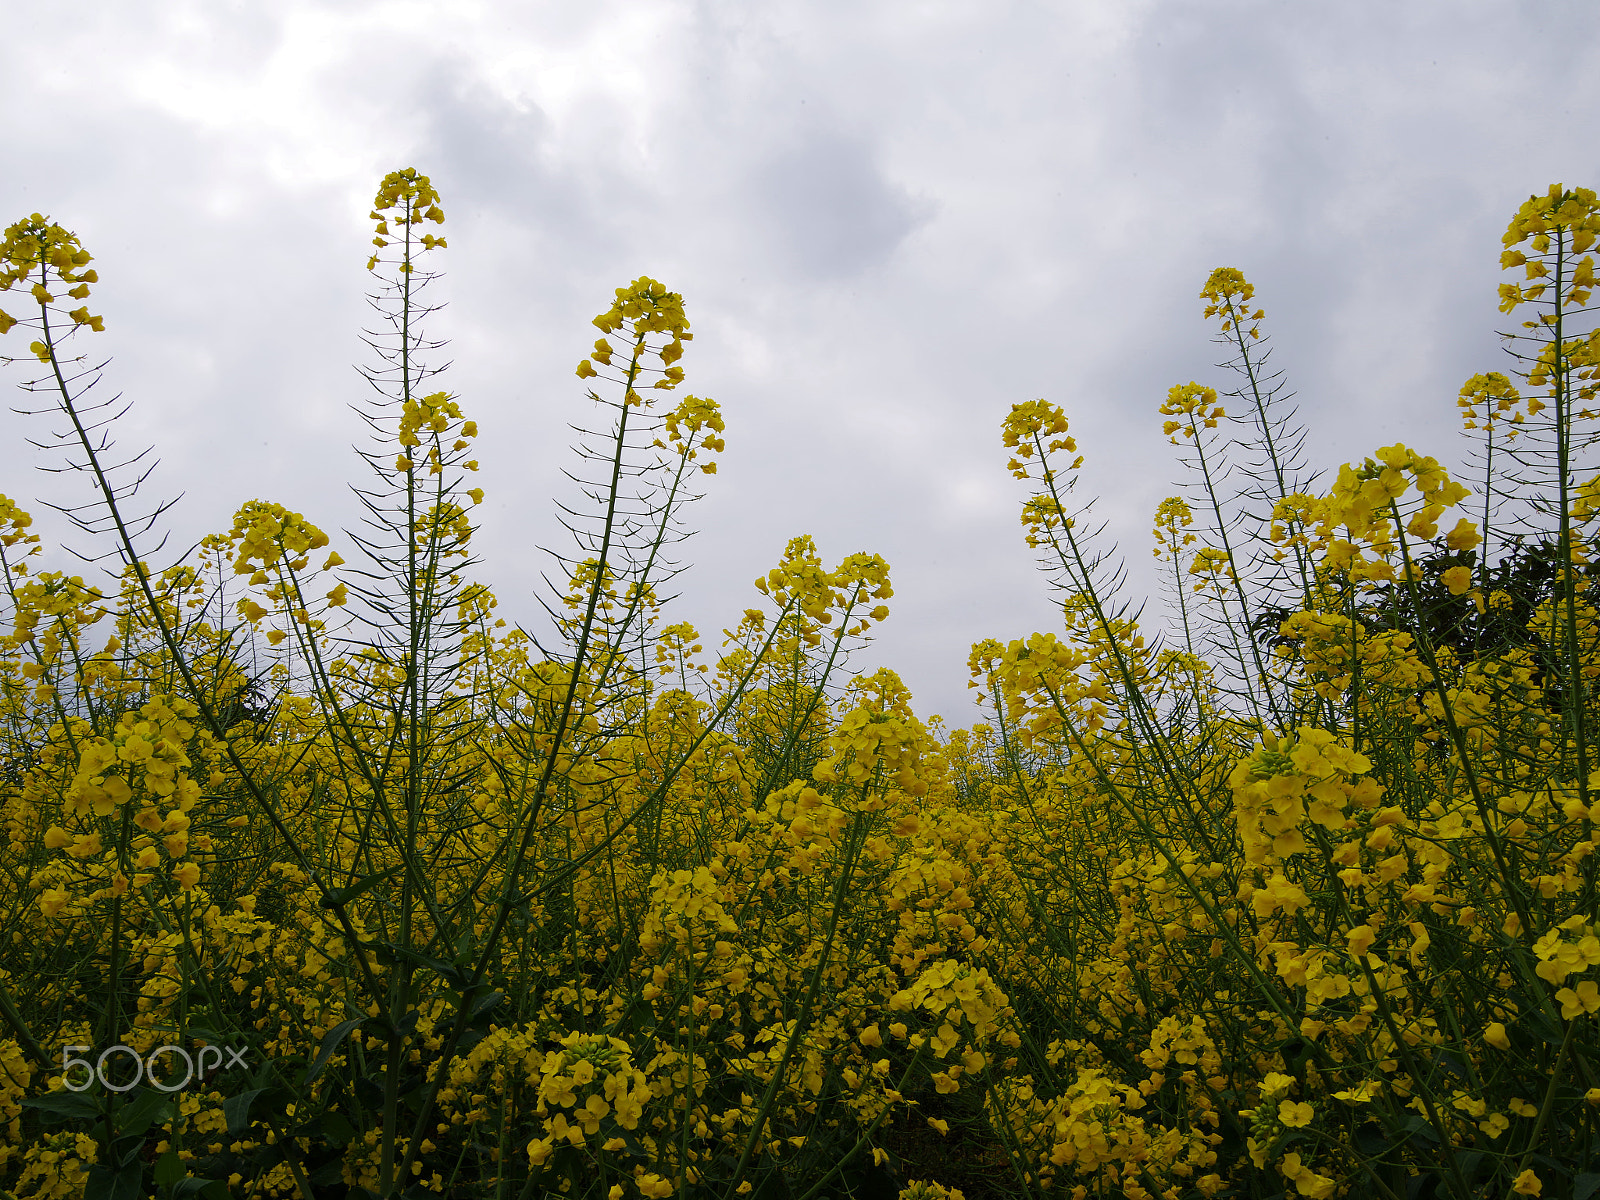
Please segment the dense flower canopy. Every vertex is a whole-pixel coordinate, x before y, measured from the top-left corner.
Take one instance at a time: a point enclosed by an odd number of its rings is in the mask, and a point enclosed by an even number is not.
[[[1201,291],[1236,386],[1175,385],[1158,411],[1197,485],[1158,506],[1153,531],[1175,618],[1159,633],[1123,602],[1072,486],[1083,459],[1062,406],[1019,402],[999,422],[1025,536],[1060,599],[1061,629],[972,646],[969,664],[989,720],[959,731],[921,720],[895,672],[851,673],[849,656],[890,613],[890,564],[866,550],[829,563],[811,536],[794,536],[717,642],[665,613],[682,511],[726,444],[720,407],[692,394],[659,413],[650,398],[684,382],[684,297],[645,276],[618,290],[578,371],[598,418],[581,427],[568,529],[544,642],[499,615],[499,599],[471,579],[476,426],[461,398],[436,387],[419,323],[444,210],[426,175],[388,175],[374,200],[376,303],[394,336],[374,340],[363,528],[334,536],[276,501],[252,500],[180,562],[157,569],[131,483],[86,395],[94,375],[70,349],[94,274],[76,237],[37,213],[7,230],[0,276],[42,375],[28,383],[78,430],[71,452],[96,499],[73,517],[122,564],[98,584],[53,568],[25,510],[0,496],[0,566],[7,606],[0,641],[0,1017],[0,1185],[17,1197],[156,1195],[647,1197],[896,1193],[904,1200],[1000,1194],[1087,1197],[1566,1195],[1588,1185],[1600,1101],[1600,929],[1596,928],[1600,618],[1589,598],[1600,492],[1588,426],[1600,340],[1585,329],[1599,208],[1584,188],[1531,197],[1505,235],[1516,375],[1474,375],[1458,399],[1478,457],[1463,471],[1397,443],[1314,484],[1282,397],[1259,373],[1265,314],[1240,270],[1218,268]]]

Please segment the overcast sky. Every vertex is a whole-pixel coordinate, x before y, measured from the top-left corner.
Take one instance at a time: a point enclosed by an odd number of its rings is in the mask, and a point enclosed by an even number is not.
[[[1226,383],[1196,295],[1214,266],[1239,267],[1256,285],[1275,353],[1301,403],[1315,464],[1329,468],[1400,439],[1453,465],[1463,453],[1452,401],[1467,375],[1504,367],[1496,333],[1499,238],[1518,203],[1553,182],[1600,187],[1600,8],[1588,2],[925,2],[347,2],[197,0],[71,5],[12,2],[0,92],[0,219],[42,211],[76,231],[97,259],[111,385],[136,402],[120,435],[126,445],[154,442],[162,460],[151,494],[187,493],[171,520],[179,541],[227,527],[237,505],[255,496],[280,501],[331,531],[354,525],[356,416],[372,192],[384,172],[410,165],[432,176],[447,216],[435,334],[452,338],[449,384],[482,428],[481,571],[509,616],[537,623],[538,544],[561,544],[551,515],[572,422],[591,408],[573,371],[614,288],[646,273],[682,293],[693,328],[685,389],[723,404],[728,448],[697,509],[674,619],[694,621],[713,647],[793,534],[812,533],[829,565],[857,549],[881,553],[893,566],[893,615],[859,665],[897,668],[926,714],[974,720],[965,685],[969,644],[1060,626],[1016,519],[1024,488],[1005,471],[998,426],[1012,403],[1041,396],[1065,407],[1087,459],[1081,478],[1130,562],[1132,592],[1150,590],[1150,512],[1184,480],[1154,411],[1176,382]],[[20,439],[42,426],[5,415],[0,491],[31,505],[81,485],[36,473]]]

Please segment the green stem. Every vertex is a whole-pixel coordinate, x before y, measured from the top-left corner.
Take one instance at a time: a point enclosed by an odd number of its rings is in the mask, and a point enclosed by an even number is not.
[[[864,814],[858,811],[853,817],[846,847],[846,854],[834,895],[823,945],[793,1029],[761,1100],[752,1128],[732,1177],[734,1186],[741,1182],[759,1145],[788,1066],[814,1015],[816,1002],[827,965],[855,863],[865,831]],[[730,1190],[723,1200],[732,1200],[735,1191]],[[864,796],[869,785],[864,784],[862,791]]]

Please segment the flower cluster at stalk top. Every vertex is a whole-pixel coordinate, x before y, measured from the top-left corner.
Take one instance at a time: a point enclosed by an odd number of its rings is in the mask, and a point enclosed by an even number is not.
[[[1209,301],[1203,315],[1208,319],[1214,316],[1222,318],[1221,333],[1236,331],[1249,334],[1252,339],[1260,339],[1259,323],[1265,316],[1264,309],[1258,308],[1252,313],[1248,306],[1255,293],[1255,289],[1237,268],[1217,268],[1210,275],[1199,297]],[[1246,322],[1250,322],[1250,328],[1244,328]]]
[[[674,449],[687,460],[694,461],[702,448],[720,454],[726,447],[721,435],[726,428],[717,401],[687,394],[676,408],[664,415],[664,424],[668,439]],[[699,465],[700,470],[707,474],[716,474],[716,461],[708,461]],[[665,444],[657,440],[656,446],[666,448]]]
[[[233,566],[236,574],[249,574],[258,567],[270,568],[286,556],[293,560],[296,570],[304,566],[303,557],[312,551],[328,544],[328,536],[298,513],[289,511],[281,504],[256,499],[243,505],[236,514],[228,538],[238,546]]]
[[[559,1039],[560,1050],[545,1055],[541,1064],[536,1114],[540,1117],[545,1136],[533,1139],[526,1148],[531,1166],[541,1166],[551,1155],[559,1142],[581,1147],[604,1129],[636,1130],[653,1092],[645,1074],[633,1064],[629,1044],[617,1038],[573,1031]]]
[[[1307,817],[1328,829],[1341,829],[1346,825],[1345,811],[1352,801],[1363,806],[1375,804],[1383,789],[1369,778],[1355,779],[1372,770],[1371,761],[1326,730],[1305,726],[1297,737],[1264,735],[1256,749],[1236,764],[1229,776],[1245,860],[1260,865],[1309,850],[1301,826]]]
[[[51,287],[62,286],[67,297],[81,301],[88,298],[91,285],[99,281],[96,271],[86,265],[93,260],[74,233],[36,213],[8,227],[0,247],[0,292],[26,285],[39,309],[41,317],[25,322],[48,336],[47,314],[57,298]],[[65,311],[72,322],[71,328],[86,327],[96,332],[104,331],[103,317],[89,313],[87,305]],[[52,351],[45,340],[31,342],[29,349],[42,363],[52,360]],[[23,321],[0,309],[0,334],[6,333]]]
[[[374,200],[370,218],[376,222],[373,244],[378,250],[368,259],[368,270],[375,270],[381,260],[381,254],[397,236],[406,249],[406,258],[398,264],[402,274],[410,274],[411,227],[427,221],[442,225],[444,218],[439,195],[427,177],[410,168],[388,174],[382,182]],[[446,239],[430,234],[424,234],[416,239],[423,250],[447,247]],[[390,222],[401,227],[398,235],[390,230]]]
[[[862,552],[848,556],[836,571],[830,573],[823,567],[812,538],[806,534],[790,539],[778,566],[753,582],[755,587],[781,606],[792,604],[807,617],[821,624],[831,624],[834,609],[850,613],[859,602],[869,599],[889,599],[893,594],[887,562],[877,555]],[[879,603],[865,615],[873,621],[883,621],[888,615],[888,607]]]
[[[1514,216],[1503,237],[1502,269],[1524,268],[1526,283],[1500,285],[1501,312],[1508,313],[1522,303],[1542,301],[1552,282],[1550,268],[1555,254],[1585,255],[1580,260],[1566,262],[1566,278],[1560,281],[1566,291],[1546,302],[1562,301],[1573,306],[1585,306],[1595,285],[1593,257],[1586,254],[1600,234],[1600,208],[1595,191],[1586,188],[1566,189],[1560,184],[1552,184],[1545,195],[1531,195]],[[1532,254],[1516,248],[1526,242]],[[1525,322],[1525,327],[1533,327],[1541,322]]]
[[[477,422],[464,419],[459,404],[448,392],[438,391],[422,397],[411,397],[404,400],[396,439],[401,449],[395,461],[396,471],[409,472],[416,465],[411,452],[422,445],[425,438],[429,442],[426,460],[429,474],[440,474],[446,464],[446,457],[441,453],[442,435],[447,435],[453,422],[459,422],[456,439],[448,448],[448,454],[457,455],[469,447],[471,439],[478,435]],[[471,493],[475,503],[481,502],[481,489],[472,489]],[[461,464],[468,470],[477,470],[476,461],[467,461]]]
[[[1546,406],[1535,397],[1522,397],[1514,384],[1500,371],[1475,374],[1463,384],[1456,403],[1462,414],[1464,428],[1468,431],[1482,429],[1493,433],[1499,423],[1504,425],[1507,440],[1516,438],[1525,419],[1525,413],[1517,410],[1519,405],[1526,405],[1526,416],[1536,416]]]
[[[75,816],[107,816],[131,801],[140,800],[143,808],[136,823],[146,824],[157,802],[172,802],[185,811],[199,799],[199,785],[183,773],[192,764],[184,747],[196,732],[197,707],[183,698],[159,696],[148,701],[137,710],[124,713],[110,735],[89,738],[82,743],[76,774],[66,796],[66,808]]]
[[[862,702],[844,715],[826,741],[828,756],[813,769],[813,777],[820,782],[844,781],[857,786],[868,783],[881,768],[907,795],[923,796],[929,788],[918,772],[923,755],[932,749],[926,730],[910,709],[910,694],[894,672],[884,667],[872,676],[856,681],[851,688],[862,695]]]
[[[1060,451],[1076,454],[1077,441],[1068,434],[1069,424],[1063,409],[1042,399],[1013,405],[1002,425],[1003,445],[1014,453],[1007,466],[1016,478],[1028,478],[1027,460],[1038,450],[1045,456]],[[1083,463],[1083,456],[1079,454],[1067,469],[1076,471]],[[1048,483],[1051,477],[1050,469],[1045,467],[1045,478]]]
[[[576,372],[579,378],[608,378],[625,386],[624,402],[631,406],[648,406],[648,401],[637,389],[643,375],[649,372],[661,376],[649,387],[670,392],[684,379],[683,367],[676,365],[683,352],[683,343],[693,338],[680,294],[670,291],[658,281],[642,275],[626,288],[615,289],[615,301],[609,309],[594,318],[593,323],[605,336],[598,338],[590,355],[579,362]],[[647,369],[641,360],[650,334],[664,335],[667,340],[653,351],[662,366]],[[620,373],[607,376],[597,366]],[[612,344],[615,336],[621,345]]]
[[[1170,443],[1178,445],[1177,434],[1187,438],[1198,438],[1200,428],[1216,428],[1219,420],[1226,416],[1225,408],[1217,402],[1216,390],[1191,381],[1187,384],[1174,386],[1169,391],[1168,397],[1158,410],[1161,415],[1182,417],[1186,419],[1166,421],[1163,426],[1163,434],[1168,435]]]

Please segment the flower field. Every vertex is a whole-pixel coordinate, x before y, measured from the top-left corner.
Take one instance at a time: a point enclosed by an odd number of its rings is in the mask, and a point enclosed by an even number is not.
[[[1082,459],[1062,408],[1038,399],[996,414],[1024,531],[1063,616],[1056,631],[970,648],[986,720],[965,730],[921,720],[894,672],[852,673],[848,657],[890,613],[890,565],[868,552],[833,561],[799,535],[717,636],[674,621],[661,601],[692,504],[726,447],[717,403],[684,393],[684,299],[648,277],[618,289],[577,372],[590,392],[563,517],[573,536],[536,637],[473,580],[476,422],[437,384],[426,324],[444,213],[430,180],[408,169],[386,177],[374,201],[373,334],[357,532],[334,536],[276,502],[253,500],[179,561],[160,561],[161,511],[94,383],[91,257],[70,232],[37,214],[11,225],[0,248],[0,341],[82,499],[67,515],[113,569],[79,576],[14,501],[0,496],[0,1126],[0,1197],[760,1197],[764,1198],[1201,1197],[1590,1197],[1600,1190],[1600,961],[1594,851],[1600,840],[1600,618],[1590,596],[1600,514],[1600,336],[1589,308],[1600,200],[1557,185],[1521,206],[1504,237],[1510,372],[1474,375],[1457,400],[1472,448],[1459,471],[1400,444],[1322,474],[1266,357],[1265,314],[1238,270],[1215,270],[1201,294],[1233,383],[1174,386],[1159,411],[1193,486],[1159,505],[1153,529],[1172,619],[1140,625],[1072,484]]]

